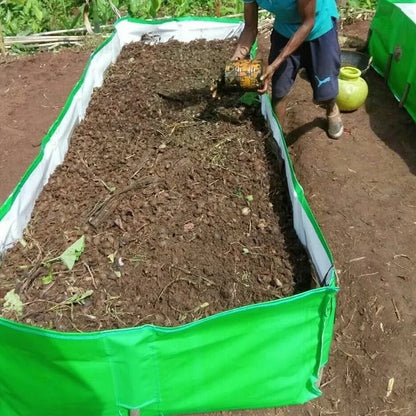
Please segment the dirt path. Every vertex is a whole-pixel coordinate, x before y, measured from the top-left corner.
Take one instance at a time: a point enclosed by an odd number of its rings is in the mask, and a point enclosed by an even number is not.
[[[398,108],[397,102],[387,88],[383,79],[372,70],[365,77],[369,87],[369,95],[365,105],[355,112],[344,114],[345,134],[340,141],[329,141],[321,128],[324,114],[321,109],[311,105],[306,80],[299,79],[289,104],[289,141],[296,172],[325,236],[334,255],[341,289],[338,299],[338,310],[331,359],[324,378],[323,398],[289,414],[320,415],[330,414],[349,415],[415,415],[416,377],[415,345],[416,341],[416,291],[415,287],[416,261],[413,250],[416,245],[415,221],[416,193],[416,125],[405,110]],[[352,33],[365,39],[368,27],[356,25]],[[387,388],[394,378],[393,391],[388,395]]]
[[[35,55],[17,58],[8,57],[0,59],[0,177],[0,204],[4,201],[14,188],[34,158],[38,154],[41,140],[59,114],[70,92],[80,77],[91,53],[85,51],[77,52],[70,50],[63,50],[58,53],[40,53]]]
[[[318,400],[293,408],[240,413],[264,415],[286,414],[299,416],[342,415],[416,415],[415,399],[416,362],[414,357],[416,340],[415,270],[416,224],[415,212],[416,200],[416,125],[407,113],[401,109],[381,78],[372,69],[366,77],[370,92],[365,106],[355,112],[344,115],[345,135],[340,141],[330,141],[323,130],[323,111],[311,104],[310,88],[303,79],[299,79],[291,97],[289,119],[290,132],[288,139],[296,172],[335,258],[341,290],[338,299],[338,312],[330,359],[323,381],[323,396]],[[0,63],[0,93],[8,98],[7,107],[0,103],[0,126],[7,126],[7,136],[1,129],[0,140],[3,148],[0,158],[1,168],[0,195],[6,197],[37,151],[36,146],[58,113],[59,109],[86,62],[87,55],[73,55],[68,52],[51,56],[43,54],[10,63]],[[344,32],[366,39],[369,22],[357,22]],[[53,66],[62,69],[59,78],[51,76]],[[388,383],[394,378],[392,393],[387,394]],[[50,102],[43,97],[60,97],[60,101]],[[54,93],[49,89],[56,82]]]

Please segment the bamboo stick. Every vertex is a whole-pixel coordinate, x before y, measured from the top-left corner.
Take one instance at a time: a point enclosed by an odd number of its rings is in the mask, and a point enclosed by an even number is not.
[[[48,43],[41,43],[25,44],[21,44],[21,48],[25,49],[36,48],[48,49],[53,49],[59,46],[65,45],[69,45],[69,43],[67,42],[52,42]],[[82,42],[70,42],[71,46],[82,46]],[[12,45],[9,46],[5,49],[10,49]]]
[[[40,36],[51,35],[57,35],[67,33],[85,32],[88,30],[84,27],[79,27],[81,28],[66,29],[50,31],[37,33],[36,35]],[[113,24],[110,24],[106,25],[102,25],[101,28],[113,28],[114,26]]]
[[[38,43],[62,42],[66,42],[68,43],[81,41],[85,39],[85,36],[46,36],[31,35],[27,36],[9,36],[4,38],[4,42],[7,47],[13,44],[19,43],[23,44]]]
[[[5,43],[2,30],[2,25],[0,21],[0,47],[3,57],[7,56],[6,55],[6,50]]]

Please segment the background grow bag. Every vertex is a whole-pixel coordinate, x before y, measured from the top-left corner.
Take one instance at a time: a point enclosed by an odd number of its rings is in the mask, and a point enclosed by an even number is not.
[[[87,333],[63,333],[25,325],[0,318],[0,416],[56,415],[69,416],[121,416],[138,409],[143,416],[271,407],[303,403],[320,395],[319,384],[320,373],[328,358],[334,323],[336,286],[332,256],[295,176],[288,152],[268,96],[261,96],[262,111],[272,130],[277,150],[285,161],[285,170],[292,204],[295,230],[310,256],[322,287],[292,297],[230,310],[177,328],[165,328],[148,325],[135,328]],[[80,80],[71,93],[62,112],[43,140],[39,154],[13,192],[0,209],[0,252],[4,252],[21,236],[37,197],[53,171],[62,161],[67,151],[72,131],[83,118],[94,88],[102,84],[104,71],[117,57],[124,44],[140,40],[144,33],[161,42],[173,37],[183,42],[199,38],[222,39],[238,35],[243,27],[240,21],[220,19],[182,19],[148,22],[124,18],[116,23],[115,32],[91,57]]]
[[[377,5],[376,13],[371,23],[370,29],[369,48],[370,53],[373,57],[373,66],[382,76],[386,78],[388,85],[397,99],[399,100],[401,106],[405,107],[414,120],[416,121],[416,0],[409,0],[401,2],[397,2],[388,0],[378,0]]]

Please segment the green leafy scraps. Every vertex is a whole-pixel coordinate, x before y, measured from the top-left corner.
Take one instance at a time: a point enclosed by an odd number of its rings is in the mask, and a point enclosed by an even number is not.
[[[76,304],[80,304],[80,305],[84,304],[85,299],[89,297],[93,294],[93,290],[89,289],[84,292],[79,292],[74,294],[65,300],[57,304],[50,308],[51,311],[56,310],[62,308],[66,306],[71,306],[71,307]]]
[[[76,261],[79,259],[85,248],[85,237],[84,235],[81,237],[61,254],[60,259],[68,268],[70,270],[72,269]]]
[[[48,275],[43,276],[41,279],[42,283],[45,285],[50,284],[53,280],[53,271],[51,266],[49,266],[49,270]]]
[[[110,263],[114,263],[115,261],[115,257],[116,253],[111,253],[107,256],[108,258]]]
[[[43,264],[49,267],[50,263],[61,260],[66,266],[71,271],[76,261],[79,259],[85,248],[85,236],[83,235],[62,253],[60,256],[44,261]]]
[[[93,294],[93,290],[91,289],[89,290],[88,290],[83,293],[77,293],[73,295],[69,298],[64,301],[63,304],[66,305],[80,304],[84,304],[84,300],[89,297]]]
[[[21,300],[19,295],[15,293],[15,289],[13,289],[6,293],[7,294],[3,297],[5,301],[3,307],[3,312],[11,313],[15,315],[20,318],[23,314],[23,304]]]
[[[240,97],[239,102],[241,102],[243,104],[250,106],[257,105],[255,104],[259,103],[258,93],[254,92],[246,92]]]

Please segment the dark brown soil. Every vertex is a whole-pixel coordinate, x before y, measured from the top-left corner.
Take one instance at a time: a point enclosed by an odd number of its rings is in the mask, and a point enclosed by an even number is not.
[[[251,105],[240,104],[241,92],[224,93],[222,100],[212,100],[209,88],[213,79],[218,76],[232,52],[235,43],[198,41],[187,44],[172,41],[166,44],[155,46],[135,44],[125,47],[116,64],[108,71],[104,86],[95,92],[85,119],[75,132],[65,162],[56,170],[38,201],[24,238],[27,245],[18,244],[4,256],[1,268],[1,286],[9,290],[14,287],[25,304],[22,322],[64,330],[93,330],[151,323],[168,326],[180,324],[235,307],[279,298],[307,288],[311,277],[309,261],[293,230],[290,205],[284,180],[267,144],[270,136],[265,128],[258,101]],[[86,240],[86,248],[79,261],[71,272],[59,262],[48,263],[83,235]],[[93,291],[91,295],[79,302],[74,297],[83,297]]]

